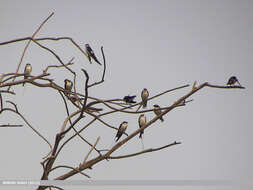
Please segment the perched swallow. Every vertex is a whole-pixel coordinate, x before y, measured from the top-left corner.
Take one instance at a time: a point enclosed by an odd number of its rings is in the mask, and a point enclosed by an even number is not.
[[[115,138],[117,138],[116,141],[117,142],[122,135],[126,130],[128,125],[128,122],[125,121],[121,123],[119,127],[118,131]]]
[[[64,80],[65,85],[65,89],[67,92],[67,94],[70,94],[68,93],[72,91],[71,90],[73,86],[73,85],[72,81],[71,81],[67,79]]]
[[[89,45],[90,44],[85,44],[85,50],[88,56],[89,61],[91,64],[91,58],[96,62],[101,65],[102,65],[98,60],[96,57],[94,52]]]
[[[161,109],[159,105],[155,104],[154,106],[153,104],[154,110],[154,112],[157,116],[161,114],[162,113]],[[163,122],[164,120],[162,117],[162,115],[159,119]]]
[[[184,99],[181,103],[181,105],[185,105],[186,104],[186,100]]]
[[[230,77],[227,83],[227,85],[235,85],[236,82],[241,86],[237,78],[235,77],[237,76],[234,76]]]
[[[24,70],[24,79],[27,79],[31,73],[32,71],[32,67],[30,63],[27,63]],[[23,87],[25,83],[24,81],[23,85]]]
[[[123,100],[127,103],[136,103],[136,101],[134,101],[134,99],[136,96],[137,95],[131,96],[127,95],[129,96],[124,96]]]
[[[143,108],[146,108],[147,106],[147,101],[149,94],[148,90],[145,88],[144,88],[141,93],[142,102],[143,106]]]
[[[138,120],[139,124],[139,126],[140,128],[146,124],[146,116],[143,114],[141,114]],[[143,133],[144,135],[144,130],[140,131],[139,139],[140,138],[142,138]]]

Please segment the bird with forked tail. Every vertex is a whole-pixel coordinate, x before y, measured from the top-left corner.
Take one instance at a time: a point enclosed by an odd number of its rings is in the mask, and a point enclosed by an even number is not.
[[[141,93],[142,102],[143,106],[143,108],[146,108],[147,106],[147,102],[149,94],[148,90],[145,88],[144,88]]]
[[[73,86],[73,82],[67,79],[64,80],[65,86],[64,87],[67,92],[66,95],[69,95]]]
[[[27,79],[31,73],[32,71],[32,67],[30,63],[27,63],[24,70],[24,79]],[[23,87],[25,83],[24,81],[23,85]]]
[[[227,83],[227,85],[235,85],[236,81],[239,85],[240,87],[241,85],[239,82],[239,81],[236,76],[231,76],[233,77],[230,77]]]
[[[128,96],[124,96],[123,100],[127,103],[131,104],[132,103],[136,103],[136,101],[134,101],[134,99],[136,96],[137,95],[130,96],[129,94]]]
[[[153,104],[154,109],[154,113],[158,116],[162,113],[161,109],[159,105],[155,104],[154,106]],[[163,122],[164,120],[162,117],[161,115],[159,119]]]
[[[118,131],[115,138],[117,143],[118,139],[119,140],[122,135],[126,130],[128,125],[128,122],[125,121],[121,123],[119,127]]]
[[[91,58],[96,62],[101,65],[102,65],[98,60],[96,56],[95,55],[94,51],[92,49],[89,44],[85,44],[85,50],[88,57],[90,64],[91,62]]]
[[[146,123],[146,116],[143,114],[141,114],[138,120],[139,124],[139,128],[143,127]],[[140,138],[142,138],[143,133],[144,135],[144,130],[140,131],[139,139]]]

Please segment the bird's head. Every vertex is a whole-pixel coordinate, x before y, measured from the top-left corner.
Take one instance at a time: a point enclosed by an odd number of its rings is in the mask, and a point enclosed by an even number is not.
[[[72,81],[71,81],[67,79],[64,80],[65,84],[70,85],[72,85]]]
[[[236,76],[232,76],[231,79],[233,80],[237,80],[237,77]]]
[[[158,108],[159,110],[159,105],[156,104],[152,106],[155,108]]]

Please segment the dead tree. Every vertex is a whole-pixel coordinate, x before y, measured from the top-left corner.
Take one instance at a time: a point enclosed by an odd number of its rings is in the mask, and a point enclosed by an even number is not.
[[[176,100],[173,104],[166,107],[160,108],[160,112],[145,124],[128,133],[124,132],[125,137],[120,139],[113,147],[104,147],[104,149],[97,149],[96,145],[102,137],[98,137],[94,144],[85,139],[81,133],[86,129],[96,122],[102,123],[104,127],[107,127],[117,132],[118,128],[111,125],[103,120],[104,116],[120,112],[130,115],[138,115],[149,112],[153,112],[154,109],[141,110],[142,101],[130,104],[126,104],[122,98],[109,99],[109,100],[89,96],[89,89],[95,86],[101,85],[105,82],[106,74],[106,60],[103,48],[101,46],[101,51],[103,58],[103,73],[100,81],[91,84],[89,81],[90,78],[89,73],[86,69],[80,68],[86,78],[82,89],[76,89],[76,79],[77,75],[75,71],[70,68],[74,64],[72,59],[66,63],[51,49],[40,43],[43,41],[61,41],[66,40],[70,41],[72,45],[90,60],[90,55],[85,52],[71,37],[60,37],[54,38],[50,37],[40,38],[35,37],[41,28],[50,18],[53,14],[47,17],[31,37],[27,37],[4,42],[0,43],[0,45],[6,45],[22,41],[27,41],[27,45],[24,49],[22,56],[18,64],[16,72],[2,74],[0,78],[0,115],[4,112],[13,112],[23,120],[26,126],[30,127],[41,139],[47,143],[49,148],[48,155],[44,157],[42,162],[43,172],[41,180],[48,180],[51,172],[60,168],[67,168],[71,170],[54,179],[59,180],[64,180],[69,178],[74,175],[79,174],[89,178],[89,176],[83,172],[92,168],[98,163],[104,160],[109,160],[120,159],[137,156],[141,154],[157,151],[168,148],[182,143],[175,141],[160,147],[145,149],[139,152],[117,156],[112,156],[112,153],[119,149],[145,129],[152,126],[158,120],[162,117],[178,107],[185,106],[190,102],[189,98],[194,94],[206,87],[217,89],[244,89],[244,87],[237,85],[222,85],[222,86],[210,84],[208,82],[198,85],[194,82],[192,86],[188,84],[170,89],[148,98],[148,101],[156,98],[170,92],[189,87],[188,93]],[[18,105],[14,102],[7,99],[12,95],[16,96],[15,90],[14,86],[23,84],[24,83],[32,85],[42,88],[49,88],[53,91],[57,92],[61,95],[67,114],[66,118],[63,118],[63,124],[59,127],[59,131],[55,136],[55,142],[49,142],[46,136],[42,134],[34,128],[18,109]],[[30,43],[33,43],[55,57],[58,61],[58,65],[48,65],[40,74],[36,76],[19,71],[25,54]],[[54,166],[59,154],[64,148],[67,143],[75,138],[79,138],[90,146],[90,148],[84,158],[83,162],[76,166],[60,165]],[[65,69],[73,75],[73,90],[69,90],[55,83],[48,72],[50,68]],[[74,127],[81,121],[86,120],[85,115],[90,115],[93,119],[91,121],[87,121],[85,126],[78,130]],[[22,127],[22,125],[17,125],[16,124],[1,124],[1,127]],[[71,102],[71,106],[75,108],[74,112],[70,113],[67,101]],[[92,158],[88,158],[92,151],[97,151],[97,156]],[[75,134],[66,139],[65,135],[72,130]],[[39,186],[38,189],[45,189],[51,186]],[[105,107],[109,111],[103,111],[100,107]],[[84,89],[84,94],[79,92]],[[135,124],[138,126],[138,122]]]

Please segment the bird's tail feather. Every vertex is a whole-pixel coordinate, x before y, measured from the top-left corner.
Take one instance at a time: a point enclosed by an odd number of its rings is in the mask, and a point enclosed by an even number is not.
[[[144,144],[143,140],[145,139],[141,138],[142,148],[143,151],[144,149]]]
[[[147,106],[147,101],[143,101],[143,108],[146,108]]]
[[[237,80],[237,82],[239,85],[240,87],[241,85],[241,83],[240,85],[239,80]]]

